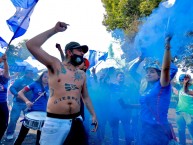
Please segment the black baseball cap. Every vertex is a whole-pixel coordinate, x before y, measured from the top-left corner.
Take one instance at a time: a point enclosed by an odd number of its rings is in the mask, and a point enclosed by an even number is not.
[[[72,42],[68,43],[65,47],[65,54],[67,50],[79,49],[83,49],[82,50],[85,54],[88,50],[88,46],[86,45],[81,45],[77,42]]]

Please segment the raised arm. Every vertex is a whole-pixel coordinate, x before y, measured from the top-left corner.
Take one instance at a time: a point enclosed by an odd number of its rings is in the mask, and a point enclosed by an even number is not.
[[[61,56],[61,60],[64,61],[65,60],[65,56],[61,47],[60,44],[56,43],[56,47],[59,51]]]
[[[28,41],[27,41],[26,45],[28,49],[36,59],[46,66],[46,67],[50,69],[51,66],[52,67],[58,59],[50,55],[42,49],[41,48],[41,47],[50,37],[59,32],[62,32],[66,30],[68,25],[69,24],[67,24],[63,22],[57,22],[55,26],[52,28],[36,36]]]
[[[129,72],[134,79],[138,82],[140,83],[142,78],[142,76],[141,75],[137,73],[137,70],[140,64],[144,59],[143,53],[142,55],[138,57],[135,61],[129,68]]]
[[[192,96],[193,98],[193,91],[189,90],[189,86],[190,76],[186,75],[183,82],[183,89],[185,93]]]
[[[165,38],[165,49],[164,54],[162,67],[161,74],[160,82],[162,87],[168,86],[170,82],[170,70],[171,56],[170,47],[170,43],[171,37],[169,36]]]
[[[4,74],[3,74],[5,78],[10,78],[9,71],[9,67],[7,62],[7,58],[6,54],[4,54],[1,59],[0,61],[4,63]]]

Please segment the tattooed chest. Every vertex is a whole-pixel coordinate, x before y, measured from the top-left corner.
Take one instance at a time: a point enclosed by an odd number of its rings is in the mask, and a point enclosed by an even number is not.
[[[63,96],[63,97],[61,97],[54,100],[54,104],[57,104],[63,101],[68,101],[69,102],[69,104],[72,104],[72,102],[71,101],[75,101],[78,105],[80,105],[80,99],[78,99],[77,97],[74,97],[74,96]],[[70,101],[70,102],[69,101]]]
[[[65,82],[64,87],[66,91],[79,90],[79,87],[75,84],[70,84],[66,83]]]

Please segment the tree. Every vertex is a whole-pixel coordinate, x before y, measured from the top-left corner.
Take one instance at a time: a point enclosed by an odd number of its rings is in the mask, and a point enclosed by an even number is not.
[[[27,40],[22,40],[24,41],[19,42],[17,46],[19,48],[18,53],[18,57],[24,60],[28,58],[29,56],[33,56],[32,55],[27,48],[26,45]]]
[[[143,22],[142,19],[142,18],[150,15],[153,9],[157,7],[162,0],[102,0],[103,5],[106,11],[106,13],[104,16],[103,25],[105,25],[108,31],[111,31],[117,29],[123,29],[127,35],[132,36],[138,31],[138,26]]]
[[[27,40],[24,40],[20,42],[15,46],[14,45],[10,45],[7,52],[8,62],[10,64],[15,64],[16,61],[22,61],[26,59],[30,56],[32,56],[31,54],[26,47],[25,43],[26,43]]]

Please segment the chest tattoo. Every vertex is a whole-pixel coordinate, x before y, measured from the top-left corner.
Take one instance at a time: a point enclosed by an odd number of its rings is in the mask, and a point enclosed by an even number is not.
[[[66,70],[61,62],[61,72],[62,74],[66,74]]]
[[[79,89],[76,85],[72,84],[65,84],[65,88],[67,92],[68,91]]]
[[[74,75],[74,81],[77,81],[75,80],[79,81],[83,79],[82,73],[81,73],[77,71],[76,71]]]
[[[61,69],[62,70],[57,69],[57,76],[59,76],[62,72],[62,74],[66,74],[66,70],[62,63],[60,63]]]

